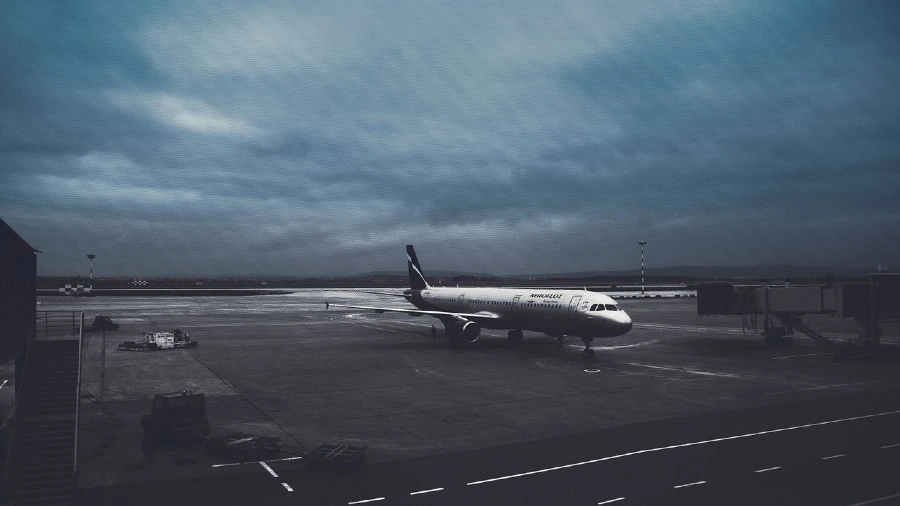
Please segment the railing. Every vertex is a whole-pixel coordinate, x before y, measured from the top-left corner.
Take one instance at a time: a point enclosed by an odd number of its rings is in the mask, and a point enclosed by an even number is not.
[[[77,316],[80,313],[76,311],[46,311],[36,311],[33,336],[40,337],[78,335],[79,331],[79,326]]]
[[[835,345],[835,339],[826,335],[822,332],[802,322],[801,318],[797,317],[793,322],[793,327],[821,344],[825,346],[830,347]]]
[[[84,331],[84,312],[80,312],[79,342],[78,347],[78,365],[76,389],[75,404],[75,430],[73,466],[73,472],[77,481],[78,463],[78,451],[80,412],[80,402],[81,398],[80,393],[81,381],[82,359],[82,351]]]

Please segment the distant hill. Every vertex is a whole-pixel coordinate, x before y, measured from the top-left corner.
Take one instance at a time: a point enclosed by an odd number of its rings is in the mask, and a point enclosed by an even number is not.
[[[500,276],[492,274],[442,270],[426,270],[425,274],[427,278],[436,277],[450,277],[461,276],[481,278],[502,277],[511,277],[509,276]],[[367,273],[351,275],[347,277],[362,278],[389,277],[395,277],[399,276],[408,277],[408,271],[375,271]]]
[[[289,276],[267,275],[233,275],[214,277],[193,277],[187,276],[153,277],[137,280],[128,277],[94,278],[94,287],[98,289],[137,288],[242,288],[358,287],[362,286],[401,287],[408,286],[408,272],[398,271],[375,271],[354,275],[301,275]],[[776,280],[790,279],[799,282],[820,282],[829,273],[839,280],[862,280],[875,269],[856,267],[778,265],[759,265],[755,266],[676,266],[648,268],[645,272],[646,283],[685,283],[689,284],[718,279],[741,281],[755,283],[761,279]],[[435,285],[485,286],[558,285],[587,283],[592,284],[623,285],[634,284],[640,277],[639,269],[623,270],[567,272],[543,274],[499,275],[445,270],[425,271],[426,278]],[[56,276],[39,276],[37,280],[38,287],[44,289],[56,289],[74,281],[76,277]],[[87,278],[77,278],[87,285]]]
[[[790,278],[819,277],[829,274],[839,277],[858,277],[867,275],[875,270],[859,267],[777,265],[760,265],[756,266],[678,266],[649,268],[645,269],[645,274],[649,276],[712,278]],[[640,275],[640,269],[628,269],[630,270],[575,272],[544,275],[540,277],[580,277]]]
[[[752,279],[769,278],[811,278],[820,277],[830,274],[838,278],[853,278],[865,276],[876,269],[871,268],[835,266],[767,265],[755,266],[677,266],[646,268],[645,276],[683,277],[688,278],[748,278]],[[427,278],[443,278],[464,277],[484,279],[489,278],[514,279],[564,279],[579,278],[640,276],[640,269],[630,269],[626,270],[586,271],[537,274],[498,275],[457,271],[424,271]],[[404,277],[409,274],[404,271],[379,271],[351,276],[357,278],[388,277]]]

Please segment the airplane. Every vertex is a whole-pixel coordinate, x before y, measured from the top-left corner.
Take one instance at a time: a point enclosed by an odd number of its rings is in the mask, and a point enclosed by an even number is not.
[[[394,312],[417,316],[429,315],[438,319],[443,323],[450,344],[460,346],[477,342],[482,328],[495,329],[508,329],[508,341],[517,346],[523,341],[523,330],[541,332],[557,339],[561,345],[565,336],[579,336],[585,345],[583,357],[589,360],[596,356],[590,345],[594,338],[613,337],[625,334],[631,330],[632,322],[627,313],[619,308],[612,298],[603,294],[586,291],[531,288],[435,287],[427,283],[412,245],[406,245],[410,287],[401,294],[384,292],[365,292],[402,297],[418,309],[361,306],[326,303],[326,310],[331,307],[369,310],[377,313]]]

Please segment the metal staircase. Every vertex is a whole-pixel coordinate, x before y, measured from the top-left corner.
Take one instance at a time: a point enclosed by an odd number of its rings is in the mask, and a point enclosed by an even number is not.
[[[17,393],[15,426],[13,430],[4,474],[7,499],[11,505],[77,505],[77,434],[80,372],[80,338],[61,340],[31,340],[28,344],[22,381]]]
[[[792,324],[793,328],[808,336],[822,345],[828,347],[833,347],[835,343],[834,339],[830,338],[821,332],[807,325],[803,324],[800,317],[793,318]]]

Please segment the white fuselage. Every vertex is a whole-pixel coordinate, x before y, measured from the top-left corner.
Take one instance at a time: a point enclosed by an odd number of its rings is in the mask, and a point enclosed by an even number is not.
[[[408,290],[403,293],[410,302],[420,309],[458,313],[493,313],[500,318],[478,321],[484,328],[526,330],[542,332],[552,336],[577,336],[586,338],[619,336],[628,332],[632,327],[632,321],[625,311],[619,309],[615,301],[607,295],[585,291],[532,288],[486,288],[428,287],[421,290]]]

